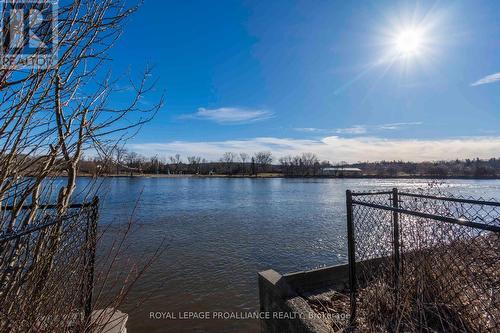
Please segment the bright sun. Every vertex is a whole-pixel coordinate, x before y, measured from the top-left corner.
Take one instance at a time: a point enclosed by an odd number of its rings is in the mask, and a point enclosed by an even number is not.
[[[424,37],[422,31],[416,28],[412,28],[403,30],[395,36],[394,44],[395,50],[399,55],[404,56],[412,56],[417,54],[421,52],[423,47],[424,41]]]

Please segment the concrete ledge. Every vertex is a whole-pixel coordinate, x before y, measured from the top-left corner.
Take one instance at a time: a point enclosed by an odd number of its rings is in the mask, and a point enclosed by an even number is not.
[[[91,319],[91,326],[84,331],[91,333],[95,332],[104,333],[127,333],[126,324],[128,320],[128,314],[122,312],[114,308],[106,308],[92,311],[90,321]],[[37,319],[37,321],[34,327],[39,327],[42,331],[46,331],[48,329],[47,322],[50,324],[55,321],[60,322],[66,322],[66,328],[71,332],[75,331],[82,326],[80,326],[83,320],[83,312],[74,312],[67,314],[61,314],[57,316],[51,317],[44,316]]]
[[[306,301],[295,292],[287,282],[285,277],[273,270],[268,270],[259,273],[258,277],[259,287],[260,311],[269,314],[269,319],[261,319],[261,331],[271,333],[296,332],[330,332],[329,328],[320,320],[310,315],[311,308]]]
[[[307,271],[303,271],[287,274],[284,275],[286,281],[296,292],[303,293],[328,287],[337,290],[348,289],[348,280],[349,274],[348,265],[339,265],[337,266],[332,266],[324,268]]]
[[[292,333],[297,332],[334,332],[322,319],[318,318],[317,314],[302,295],[323,290],[348,291],[349,266],[345,264],[306,271],[298,272],[282,275],[273,270],[261,271],[258,276],[259,282],[260,311],[270,314],[268,318],[261,320],[261,332],[265,333],[286,332]],[[362,278],[368,272],[378,269],[383,261],[389,260],[389,258],[377,258],[356,263],[357,276]],[[279,317],[279,315],[289,313],[290,317]]]
[[[107,309],[95,310],[93,311],[91,317],[92,322],[97,332],[104,333],[127,333],[126,324],[128,320],[128,314],[122,312],[116,309],[112,308],[105,308]]]

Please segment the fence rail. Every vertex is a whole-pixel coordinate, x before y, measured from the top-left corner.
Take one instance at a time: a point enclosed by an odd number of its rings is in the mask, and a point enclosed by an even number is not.
[[[372,192],[346,192],[351,325],[369,326],[371,330],[422,331],[442,331],[459,332],[500,330],[500,301],[498,297],[500,280],[500,202],[418,193],[400,192],[395,187],[392,191]],[[379,312],[379,322],[369,312]]]
[[[40,230],[47,228],[61,222],[57,219],[53,219],[52,221],[46,223],[30,226],[16,230],[10,230],[4,231],[0,230],[0,244],[10,241]],[[72,204],[68,206],[68,210],[82,209],[89,208],[93,209],[97,209],[98,205],[98,199],[99,198],[95,197],[92,202],[86,203],[76,204]],[[60,206],[52,204],[45,204],[43,205],[24,205],[19,208],[22,210],[27,210],[38,209],[43,211],[48,210],[56,209]],[[0,209],[2,211],[12,211],[17,207],[10,205],[6,206],[1,206]]]

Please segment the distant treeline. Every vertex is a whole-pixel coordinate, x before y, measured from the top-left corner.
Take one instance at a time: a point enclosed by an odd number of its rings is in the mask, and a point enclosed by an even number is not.
[[[471,159],[447,161],[425,162],[382,161],[380,162],[366,162],[351,164],[350,166],[359,168],[363,171],[363,175],[372,176],[381,176],[385,177],[398,176],[427,176],[440,178],[451,177],[466,177],[489,178],[500,178],[500,158],[491,158],[486,160],[476,159]]]
[[[272,164],[273,160],[271,152],[259,152],[252,155],[241,153],[238,154],[230,152],[224,153],[222,157],[217,161],[209,161],[199,156],[188,156],[184,158],[179,154],[174,155],[167,158],[152,157],[146,158],[134,152],[131,152],[124,149],[116,149],[114,153],[109,155],[104,159],[98,158],[85,159],[80,164],[80,172],[88,174],[133,174],[137,173],[154,174],[182,174],[205,175],[215,174],[224,175],[255,175],[259,173],[265,173],[280,172],[278,168]]]
[[[500,159],[492,158],[488,160],[472,159],[448,161],[422,162],[413,162],[393,161],[346,163],[332,163],[328,161],[321,161],[314,153],[305,153],[294,156],[285,156],[278,159],[274,158],[271,152],[264,151],[253,154],[227,152],[217,161],[209,161],[199,156],[188,156],[184,158],[178,154],[166,158],[152,157],[147,158],[136,153],[121,149],[116,149],[114,153],[107,155],[105,159],[97,158],[84,158],[79,165],[80,174],[98,175],[135,174],[175,174],[247,176],[265,173],[277,173],[291,177],[318,177],[327,175],[323,168],[336,168],[341,171],[333,174],[339,176],[384,177],[500,177]],[[362,171],[354,174],[340,172],[345,168],[358,168]],[[331,171],[328,175],[332,175]]]

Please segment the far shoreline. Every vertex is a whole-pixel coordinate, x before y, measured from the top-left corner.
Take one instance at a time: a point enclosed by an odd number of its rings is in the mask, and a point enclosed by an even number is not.
[[[79,174],[78,177],[93,178],[168,178],[172,179],[179,178],[217,178],[238,179],[242,178],[255,179],[268,179],[272,178],[285,179],[423,179],[438,180],[459,179],[482,180],[498,180],[500,177],[496,176],[485,176],[481,177],[471,176],[443,176],[421,175],[391,175],[387,176],[383,175],[355,175],[338,177],[340,176],[286,176],[280,173],[262,173],[255,175],[227,175],[221,174],[207,175],[185,174],[109,174],[103,175]]]

